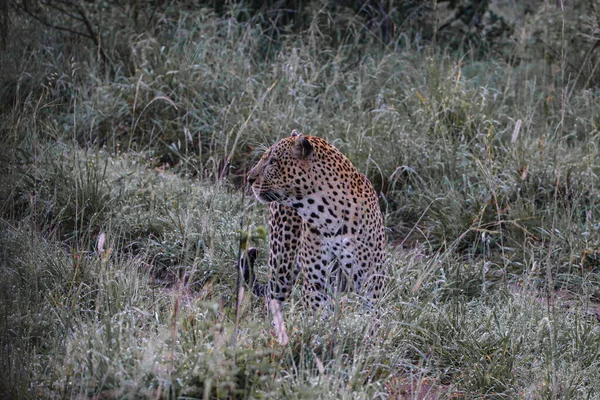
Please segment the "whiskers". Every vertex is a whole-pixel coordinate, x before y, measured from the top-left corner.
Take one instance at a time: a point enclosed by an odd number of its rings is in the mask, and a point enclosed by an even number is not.
[[[259,201],[264,202],[272,202],[274,201],[281,202],[287,199],[287,196],[279,194],[272,190],[259,187],[254,187],[253,185],[252,190],[255,196]]]
[[[269,202],[282,200],[281,199],[281,196],[280,196],[276,193],[272,191],[266,191],[261,194],[261,198]]]

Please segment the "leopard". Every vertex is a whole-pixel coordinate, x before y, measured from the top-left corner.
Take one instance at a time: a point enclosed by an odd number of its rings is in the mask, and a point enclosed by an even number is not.
[[[268,265],[269,279],[267,284],[259,283],[254,274],[254,264],[257,258],[257,249],[250,248],[240,260],[244,278],[256,296],[279,300],[280,304],[288,299],[299,276],[302,280],[302,302],[304,307],[316,311],[325,309],[337,292],[354,292],[366,299],[369,304],[374,304],[381,297],[385,284],[384,262],[386,245],[384,221],[376,191],[367,177],[359,171],[341,151],[321,137],[306,135],[294,129],[289,136],[284,138],[267,149],[258,162],[247,174],[247,182],[258,201],[269,205],[269,227],[270,233]]]

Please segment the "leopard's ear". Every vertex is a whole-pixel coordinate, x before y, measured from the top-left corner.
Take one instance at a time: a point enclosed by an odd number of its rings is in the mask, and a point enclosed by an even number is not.
[[[313,146],[306,137],[302,136],[304,135],[293,129],[292,133],[292,137],[294,137],[294,142],[293,149],[294,153],[298,158],[302,159],[306,159],[312,154],[313,150]]]

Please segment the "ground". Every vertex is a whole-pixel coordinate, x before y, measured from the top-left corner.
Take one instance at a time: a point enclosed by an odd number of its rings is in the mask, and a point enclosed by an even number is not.
[[[155,27],[139,33],[132,23],[106,30],[106,49],[115,67],[111,69],[85,41],[18,16],[3,54],[0,96],[0,310],[0,397],[5,398],[396,398],[596,398],[600,396],[600,322],[597,317],[600,277],[599,95],[593,61],[595,45],[591,11],[573,20],[554,3],[531,9],[520,29],[493,46],[478,48],[472,41],[458,47],[407,33],[386,47],[357,21],[347,20],[343,30],[325,8],[301,36],[282,29],[273,38],[261,20],[223,17],[206,10],[162,11]],[[289,344],[281,346],[262,302],[239,288],[236,262],[244,245],[258,247],[257,274],[266,280],[267,210],[244,189],[243,178],[267,147],[295,127],[333,142],[373,183],[385,218],[389,278],[376,313],[365,313],[363,304],[351,295],[334,299],[336,313],[325,321],[304,314],[297,289],[283,309]],[[116,13],[102,20],[115,24],[130,16]]]

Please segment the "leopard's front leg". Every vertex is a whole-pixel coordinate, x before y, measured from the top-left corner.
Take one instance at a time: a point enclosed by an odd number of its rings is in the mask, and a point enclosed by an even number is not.
[[[241,258],[240,263],[246,283],[250,285],[254,294],[260,297],[269,297],[283,302],[288,299],[299,272],[299,267],[297,261],[297,256],[302,226],[302,220],[294,208],[283,205],[273,201],[269,206],[270,214],[269,220],[270,231],[269,258],[268,262],[269,270],[269,280],[268,285],[257,282],[254,277],[254,261],[256,257],[256,249],[251,249]]]
[[[270,251],[268,264],[270,273],[269,286],[271,298],[277,299],[282,302],[288,299],[291,293],[299,272],[299,268],[297,260],[297,253],[301,237],[302,223],[302,219],[294,208],[274,202],[270,203]]]

